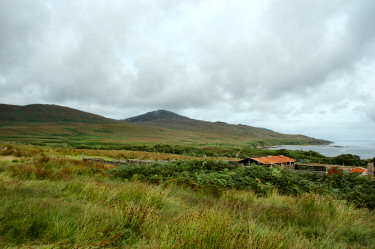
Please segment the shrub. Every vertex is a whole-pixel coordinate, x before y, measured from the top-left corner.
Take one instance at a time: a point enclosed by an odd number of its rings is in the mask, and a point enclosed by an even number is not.
[[[373,209],[375,208],[375,181],[353,174],[339,176],[335,175],[331,176],[323,174],[309,173],[301,173],[283,170],[279,168],[267,168],[255,165],[248,167],[236,166],[230,165],[224,162],[207,160],[205,161],[193,160],[191,161],[180,160],[164,164],[157,163],[149,165],[143,165],[131,164],[110,170],[110,175],[127,180],[135,179],[159,184],[165,182],[175,181],[179,184],[183,184],[197,188],[209,189],[228,189],[232,188],[250,190],[254,191],[257,195],[262,196],[266,195],[275,190],[281,194],[290,195],[300,195],[306,193],[330,194],[338,198],[344,199],[354,203],[359,206],[363,206]]]

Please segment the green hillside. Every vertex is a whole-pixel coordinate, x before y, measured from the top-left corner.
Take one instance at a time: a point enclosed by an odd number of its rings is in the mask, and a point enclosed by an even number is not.
[[[85,112],[67,107],[55,105],[37,104],[28,105],[22,106],[14,105],[0,104],[0,121],[15,122],[67,122],[90,123],[112,123],[117,121],[110,119],[97,115],[90,113]]]
[[[318,139],[316,139],[302,135],[291,135],[278,133],[268,129],[249,126],[240,124],[238,125],[228,124],[224,122],[210,122],[192,119],[166,110],[158,110],[141,115],[126,119],[124,121],[137,124],[154,127],[159,127],[177,130],[180,130],[196,132],[201,132],[223,136],[234,136],[241,140],[246,140],[250,138],[253,140],[261,140],[265,142],[265,144],[270,144],[270,141],[277,141],[290,144],[294,143],[298,144],[302,143],[307,144],[324,144],[329,143],[329,141]]]
[[[256,146],[286,144],[319,144],[327,142],[300,135],[285,135],[270,130],[242,125],[232,125],[221,122],[209,122],[191,119],[168,111],[156,111],[122,121],[110,119],[97,115],[66,107],[54,105],[38,105],[18,106],[1,104],[0,109],[0,141],[18,141],[30,143],[66,145],[75,147],[117,146],[127,144],[163,144],[197,146]]]

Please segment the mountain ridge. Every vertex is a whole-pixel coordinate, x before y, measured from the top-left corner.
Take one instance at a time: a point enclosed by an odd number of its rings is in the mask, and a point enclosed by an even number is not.
[[[11,122],[69,122],[92,123],[108,123],[119,122],[116,120],[111,119],[95,114],[68,107],[51,104],[37,104],[23,105],[25,106],[18,105],[0,104],[0,121]]]
[[[144,114],[139,115],[125,119],[124,120],[124,121],[133,122],[138,122],[151,121],[155,119],[164,119],[168,118],[185,119],[189,119],[190,121],[190,118],[178,114],[170,111],[161,109],[162,110],[151,111]]]
[[[273,139],[277,137],[279,138],[292,139],[299,139],[306,140],[307,143],[316,144],[325,144],[330,143],[330,141],[312,138],[301,134],[283,134],[266,128],[249,126],[250,125],[238,124],[229,124],[225,122],[218,121],[214,122],[192,119],[167,110],[157,110],[125,119],[122,121],[154,127],[159,127],[178,130],[185,130],[198,132],[223,133],[255,138],[266,138]]]
[[[49,135],[60,134],[64,134],[69,130],[74,131],[74,135],[85,134],[92,136],[101,136],[101,139],[117,139],[120,137],[131,137],[131,141],[195,144],[210,143],[237,144],[276,145],[287,144],[328,144],[330,141],[308,137],[303,135],[292,135],[279,133],[265,128],[254,127],[242,124],[234,125],[219,121],[214,122],[192,119],[167,110],[158,110],[121,120],[110,119],[102,116],[59,105],[36,104],[21,106],[14,105],[0,104],[0,123],[3,128],[3,136],[8,134],[19,135],[29,132],[37,135],[37,131],[45,133],[41,130],[44,125],[48,124],[51,131]],[[106,125],[108,124],[114,124],[103,128],[93,127],[99,125]],[[74,128],[60,126],[64,123]],[[99,135],[105,131],[105,136]],[[8,131],[4,130],[6,126]]]

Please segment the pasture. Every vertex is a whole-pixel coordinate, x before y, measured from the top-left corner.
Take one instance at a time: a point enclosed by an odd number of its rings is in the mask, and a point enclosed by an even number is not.
[[[375,243],[375,215],[371,208],[328,191],[317,191],[319,186],[300,187],[301,192],[291,191],[288,187],[298,183],[302,176],[289,175],[281,170],[242,172],[211,159],[164,153],[142,152],[119,150],[85,150],[86,155],[114,158],[135,157],[154,160],[178,160],[167,167],[157,164],[142,168],[136,164],[118,168],[104,164],[87,162],[80,160],[81,149],[77,149],[3,143],[0,148],[0,246],[5,247],[49,248],[53,247],[98,248],[300,248],[372,248]],[[348,179],[341,182],[336,179],[331,179],[337,189],[349,188]],[[240,187],[240,179],[250,182],[249,187]],[[354,178],[357,183],[373,185],[365,179],[361,180]],[[230,178],[236,184],[229,186]]]

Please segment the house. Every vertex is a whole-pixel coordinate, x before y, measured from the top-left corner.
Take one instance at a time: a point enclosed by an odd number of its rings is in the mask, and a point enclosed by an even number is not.
[[[282,166],[292,166],[294,167],[295,160],[291,158],[281,155],[277,156],[271,156],[255,158],[246,158],[239,161],[238,163],[240,163],[244,165],[249,165],[253,163],[257,164],[258,165],[262,165],[273,166],[277,165]]]

